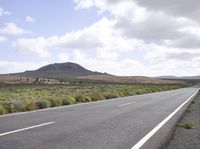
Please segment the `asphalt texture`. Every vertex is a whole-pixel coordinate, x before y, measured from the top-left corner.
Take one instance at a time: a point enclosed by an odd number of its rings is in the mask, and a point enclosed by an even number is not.
[[[69,106],[41,111],[32,112],[23,114],[13,115],[0,117],[0,149],[130,149],[150,131],[156,126],[179,106],[196,92],[199,88],[194,88],[186,88],[149,94],[126,97],[84,104]],[[49,122],[53,123],[41,126],[39,126],[40,124],[44,124]],[[38,125],[38,127],[32,128],[30,127]],[[25,128],[31,128],[29,129],[23,129]]]

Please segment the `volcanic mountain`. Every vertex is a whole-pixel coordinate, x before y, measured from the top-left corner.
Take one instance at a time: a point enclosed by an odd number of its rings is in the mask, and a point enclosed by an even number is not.
[[[88,70],[78,64],[70,62],[65,62],[67,63],[56,63],[47,65],[36,70],[30,71],[26,71],[22,73],[17,73],[21,76],[36,77],[54,78],[64,78],[77,77],[91,75],[101,75],[105,73],[102,73]]]
[[[117,76],[99,72],[89,70],[85,68],[78,64],[70,62],[65,62],[67,63],[56,63],[47,65],[40,68],[36,70],[21,72],[23,73],[16,73],[0,75],[0,82],[11,82],[13,83],[26,81],[27,77],[29,77],[29,82],[33,81],[37,78],[42,78],[61,79],[75,79],[84,80],[105,82],[122,83],[143,83],[164,84],[173,84],[182,83],[182,82],[174,80],[164,80],[157,78],[148,77],[142,76]]]

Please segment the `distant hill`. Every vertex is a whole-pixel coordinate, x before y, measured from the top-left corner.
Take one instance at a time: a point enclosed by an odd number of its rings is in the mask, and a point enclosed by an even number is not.
[[[178,76],[180,77],[176,76],[158,76],[160,77],[156,77],[154,78],[164,79],[177,80],[200,80],[200,76]]]
[[[97,81],[109,82],[120,83],[145,83],[162,84],[176,84],[183,83],[185,82],[173,80],[164,80],[156,78],[147,77],[143,76],[121,76],[105,75],[89,75],[87,76],[82,76],[77,78],[80,79],[90,80]]]
[[[47,65],[40,68],[36,70],[30,71],[26,71],[21,73],[17,73],[0,75],[0,82],[15,83],[23,83],[30,82],[28,83],[34,82],[37,78],[50,79],[77,79],[94,81],[103,82],[125,83],[144,83],[165,84],[172,84],[183,83],[182,81],[172,80],[167,80],[159,78],[155,78],[142,76],[116,76],[105,73],[102,73],[94,71],[88,70],[80,65],[75,63],[68,62],[66,63],[56,63]],[[54,82],[56,81],[54,80],[50,80]]]
[[[101,75],[105,73],[96,72],[88,70],[78,64],[69,62],[65,63],[60,63],[50,64],[40,68],[36,70],[30,71],[26,71],[22,73],[11,74],[13,75],[17,75],[29,77],[37,77],[54,78],[66,78],[77,77],[91,75]]]

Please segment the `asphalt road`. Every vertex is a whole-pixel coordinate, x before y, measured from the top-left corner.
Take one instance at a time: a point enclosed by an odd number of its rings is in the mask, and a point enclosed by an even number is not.
[[[136,144],[149,132],[154,128],[178,107],[198,90],[198,88],[186,88],[175,90],[128,97],[121,98],[104,101],[69,106],[41,111],[27,113],[0,117],[0,149],[131,149]]]

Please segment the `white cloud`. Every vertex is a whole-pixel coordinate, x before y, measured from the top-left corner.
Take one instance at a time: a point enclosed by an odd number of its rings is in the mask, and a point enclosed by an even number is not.
[[[18,51],[25,52],[29,52],[38,54],[41,58],[42,57],[46,58],[51,56],[50,52],[47,50],[48,46],[52,45],[51,44],[50,40],[51,39],[47,40],[43,37],[39,37],[35,39],[18,39],[17,41],[13,43],[13,47],[15,47]]]
[[[71,61],[76,62],[90,69],[121,75],[149,75],[153,76],[158,75],[187,75],[190,71],[190,75],[200,73],[199,67],[200,65],[200,34],[199,30],[200,26],[196,21],[188,17],[166,13],[166,10],[158,9],[153,10],[145,3],[151,3],[150,1],[142,0],[145,4],[145,5],[135,0],[74,0],[76,4],[76,9],[88,9],[95,6],[103,16],[105,12],[112,17],[104,17],[91,25],[80,30],[69,32],[61,36],[40,37],[34,38],[21,38],[16,41],[14,47],[20,51],[24,51],[34,53],[42,57],[50,57],[52,49],[65,51],[59,53],[56,57],[61,61]]]
[[[116,23],[112,26],[112,30],[121,34],[116,37],[128,40],[134,45],[136,54],[139,49],[143,50],[144,55],[140,59],[140,63],[142,63],[146,71],[144,74],[153,74],[155,75],[160,73],[165,72],[165,75],[170,74],[182,75],[178,73],[186,74],[189,72],[194,73],[198,72],[199,63],[196,59],[200,59],[200,35],[199,31],[200,25],[196,22],[195,17],[197,13],[192,13],[199,11],[199,5],[196,5],[194,1],[191,5],[184,1],[176,0],[174,6],[174,2],[163,1],[155,0],[151,1],[147,0],[126,0],[122,1],[114,0],[74,0],[77,5],[76,9],[95,7],[101,12],[109,12],[113,17],[112,21]],[[189,10],[195,6],[194,10],[190,15],[190,11],[185,12],[185,5]],[[190,65],[194,66],[193,69],[195,71],[186,71],[191,69]],[[134,39],[136,41],[141,41],[136,44],[133,44]],[[180,71],[181,67],[180,65],[187,66]],[[125,42],[124,47],[127,47],[127,42]],[[131,71],[131,66],[129,66],[129,67]]]
[[[115,32],[115,30],[113,27],[115,22],[111,21],[110,22],[107,18],[103,18],[97,22],[89,27],[85,28],[85,29],[74,32],[66,33],[65,35],[58,37],[60,36],[52,36],[47,38],[43,37],[41,37],[30,39],[23,38],[19,39],[15,42],[15,46],[18,50],[30,52],[35,53],[40,55],[46,55],[43,53],[48,53],[49,49],[54,48],[59,49],[57,48],[70,49],[77,49],[100,53],[101,53],[102,56],[104,52],[108,53],[114,50],[115,51],[120,51],[120,52],[133,50],[139,46],[142,42],[138,40],[134,39],[126,39],[122,38],[118,32]],[[117,54],[115,54],[116,58]]]
[[[73,1],[77,4],[76,9],[87,8],[87,9],[91,7],[96,7],[99,11],[99,13],[102,13],[107,11],[112,15],[117,18],[121,17],[134,20],[134,21],[138,21],[138,22],[144,19],[145,19],[145,8],[141,7],[139,7],[135,2],[134,4],[133,0],[100,0],[102,1],[96,0],[75,0]]]
[[[67,62],[70,61],[69,57],[70,59],[70,55],[69,54],[65,52],[62,52],[58,54],[58,57],[59,61],[63,62]]]
[[[161,11],[167,14],[179,17],[179,16],[191,19],[196,21],[200,21],[198,13],[199,15],[200,11],[200,1],[198,0],[163,0],[135,0],[133,1],[137,2],[140,6],[145,7],[149,10],[157,11]]]
[[[71,62],[74,62],[79,64],[90,70],[96,71],[105,72],[112,74],[119,75],[140,75],[145,72],[144,66],[137,61],[130,59],[119,60],[107,59],[100,59],[93,56],[90,56],[86,53],[82,51],[76,50],[69,55],[70,58],[69,58]],[[123,70],[123,74],[122,72]]]
[[[186,60],[184,62],[181,58],[181,62],[178,58],[172,58],[168,59],[165,57],[162,59],[160,59],[152,61],[148,61],[148,65],[147,63],[142,63],[141,61],[133,60],[135,59],[125,58],[120,60],[106,59],[100,59],[96,57],[92,56],[89,56],[88,53],[83,52],[83,51],[76,50],[66,54],[69,59],[69,61],[73,62],[78,63],[83,66],[90,70],[104,72],[111,73],[109,74],[122,75],[131,76],[136,75],[134,76],[141,75],[155,76],[164,75],[175,75],[179,76],[184,75],[198,75],[200,72],[199,68],[200,64],[199,59],[193,59],[191,62]],[[187,74],[189,70],[193,74]],[[193,63],[193,65],[190,64]],[[62,61],[65,62],[67,61]]]
[[[7,23],[4,27],[0,28],[0,33],[2,34],[17,35],[27,34],[30,33],[30,32],[23,29],[17,26],[15,23],[11,22],[9,23]]]
[[[2,8],[0,8],[0,16],[6,15],[10,15],[12,13],[8,11],[7,11]]]
[[[48,64],[50,62],[26,62],[10,61],[0,61],[0,74],[7,73],[22,72],[26,70],[31,70],[38,69],[38,68]]]
[[[6,37],[0,36],[0,43],[4,42],[8,39]]]
[[[92,0],[81,0],[83,1],[79,0],[74,0],[75,2],[76,3],[77,3],[76,9],[83,8],[89,8],[94,5]]]
[[[87,54],[84,52],[79,50],[75,50],[71,52],[71,54],[70,59],[74,61],[85,60],[89,58]]]
[[[30,16],[26,16],[25,21],[30,23],[35,22],[35,19]]]

